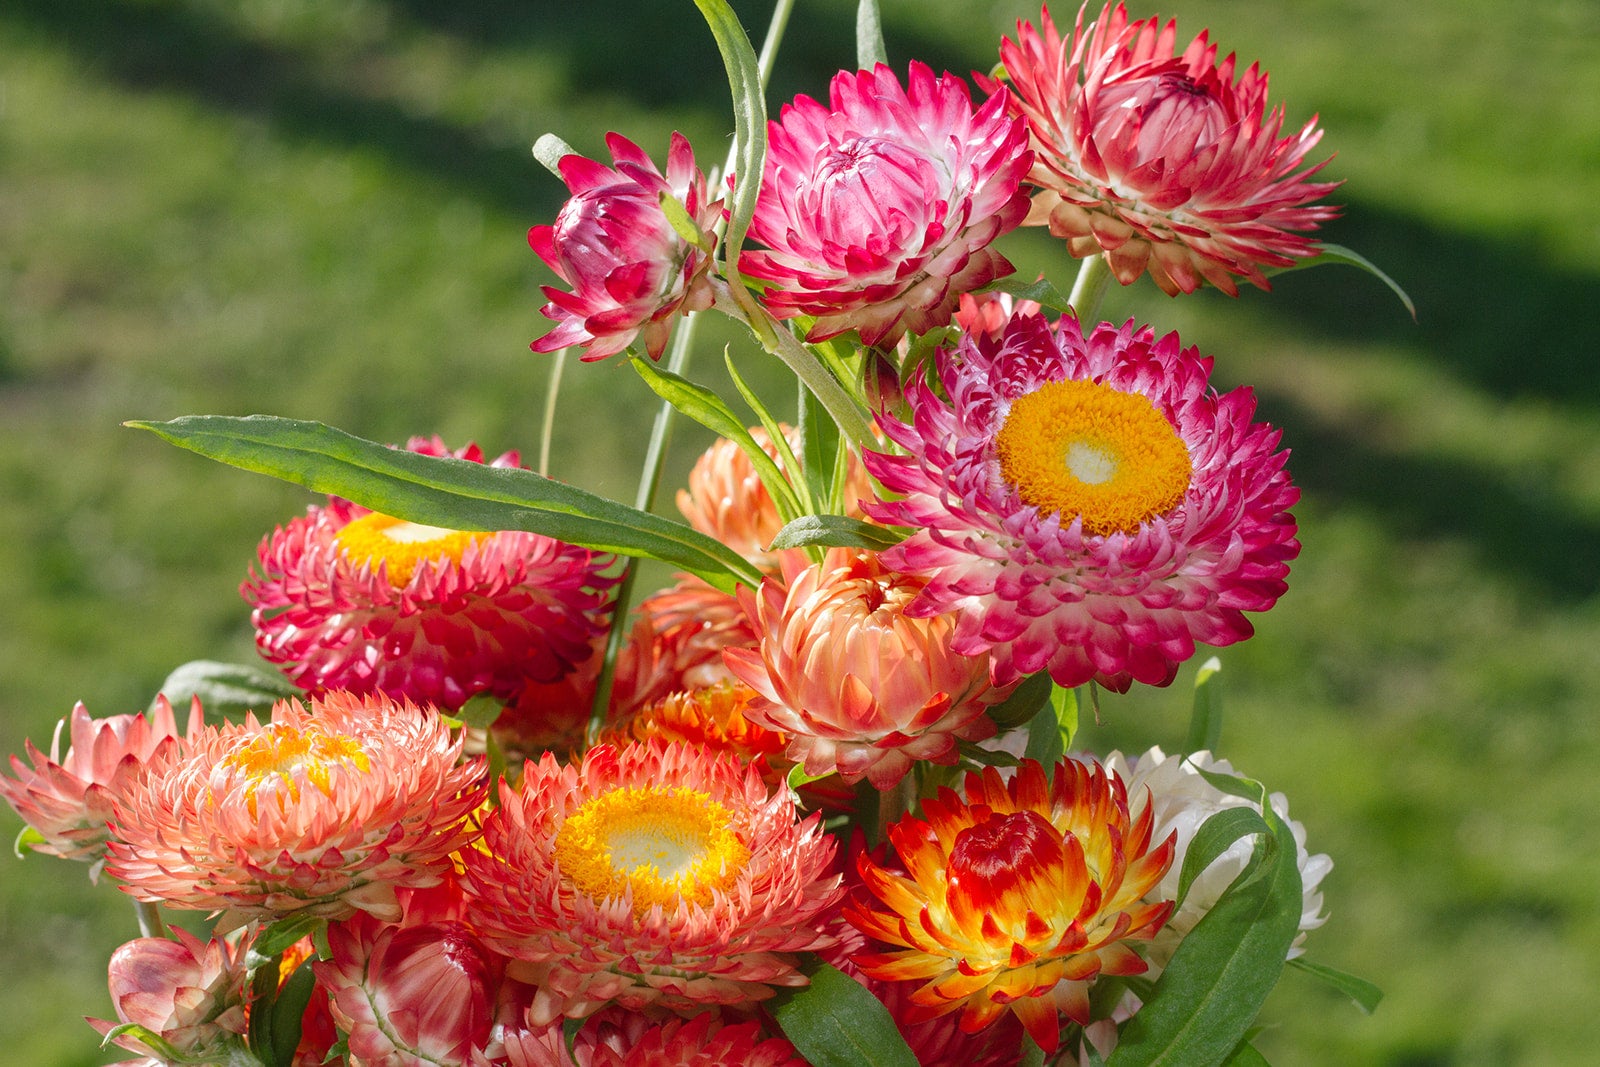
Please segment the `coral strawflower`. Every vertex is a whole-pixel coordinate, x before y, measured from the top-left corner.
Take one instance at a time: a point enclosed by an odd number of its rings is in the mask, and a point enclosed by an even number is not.
[[[713,296],[708,278],[714,227],[722,214],[722,201],[709,199],[706,176],[696,167],[692,148],[682,135],[673,133],[664,177],[639,146],[612,132],[606,137],[614,168],[574,154],[563,157],[557,165],[572,194],[552,225],[534,226],[527,235],[531,248],[573,291],[542,287],[550,302],[541,311],[559,325],[531,345],[536,352],[551,352],[571,345],[584,348],[583,360],[597,360],[624,350],[639,340],[652,359],[662,355],[677,315],[710,307]],[[690,243],[673,227],[662,206],[663,196],[676,200],[700,235],[698,243]]]
[[[226,930],[247,920],[302,915],[342,918],[363,910],[391,922],[401,916],[395,890],[437,884],[456,850],[473,835],[466,818],[483,802],[482,763],[459,763],[462,745],[436,713],[380,697],[333,693],[304,704],[292,699],[277,703],[265,724],[249,714],[243,723],[202,728],[182,749],[159,752],[116,800],[115,837],[108,847],[107,868],[136,899],[184,908],[225,912],[218,928]]]
[[[534,533],[457,531],[404,521],[333,498],[262,540],[258,561],[240,591],[251,605],[259,652],[307,691],[378,692],[455,711],[478,692],[513,701],[528,683],[555,683],[592,655],[594,641],[607,627],[608,591],[616,580],[603,573],[611,558]],[[412,438],[409,451],[482,463],[485,457],[475,444],[451,453],[438,438]],[[489,465],[516,467],[518,454],[508,451]]]
[[[596,745],[575,765],[561,766],[551,755],[526,765],[519,789],[501,788],[501,805],[485,819],[480,847],[464,852],[465,886],[474,927],[490,947],[514,958],[507,973],[538,988],[528,1016],[533,1026],[592,1013],[611,1001],[633,1011],[656,1006],[687,1012],[709,1005],[754,1002],[771,996],[777,987],[804,984],[797,954],[831,943],[820,920],[838,901],[838,875],[830,873],[835,847],[814,816],[799,821],[789,790],[770,791],[757,768],[745,768],[733,755],[656,742],[623,746]]]
[[[954,74],[935,75],[927,65],[913,61],[905,87],[887,66],[834,76],[828,106],[801,95],[771,122],[764,177],[749,234],[767,248],[743,252],[738,266],[747,276],[768,283],[762,301],[776,317],[814,316],[806,339],[817,342],[855,328],[864,344],[891,346],[903,335],[946,325],[961,293],[976,289],[1014,269],[989,243],[1021,223],[1029,207],[1021,181],[1031,161],[1024,124],[1006,113],[1005,92],[996,92],[974,112],[968,85]]]
[[[0,775],[0,793],[39,837],[24,844],[32,851],[92,863],[91,877],[98,875],[110,832],[114,798],[135,778],[140,767],[161,750],[180,744],[174,714],[164,694],[158,697],[151,712],[94,719],[81,702],[75,705],[69,719],[58,724],[48,759],[29,740],[24,747],[33,765],[30,769],[14,754],[10,758],[14,779]],[[191,736],[199,730],[201,713],[198,701],[191,704],[187,730]],[[70,742],[65,756],[60,753],[61,727],[68,726]]]
[[[1332,206],[1311,203],[1339,184],[1311,180],[1327,161],[1300,169],[1321,136],[1315,116],[1296,133],[1282,135],[1283,107],[1267,112],[1268,76],[1254,64],[1236,79],[1234,55],[1217,61],[1218,50],[1203,33],[1178,52],[1175,23],[1154,18],[1130,24],[1120,2],[1085,28],[1081,9],[1071,38],[1062,37],[1046,9],[1037,28],[1019,21],[1016,41],[1003,40],[999,54],[1013,93],[1012,108],[1027,119],[1036,158],[1027,180],[1039,188],[1026,223],[1047,225],[1079,257],[1104,252],[1118,281],[1128,285],[1145,272],[1169,295],[1193,291],[1205,281],[1236,296],[1236,276],[1268,289],[1264,268],[1284,267],[1320,251],[1306,232],[1338,214]]]
[[[1226,645],[1251,636],[1245,611],[1265,611],[1277,601],[1299,546],[1290,507],[1299,496],[1287,473],[1278,430],[1252,420],[1256,401],[1246,387],[1219,396],[1208,384],[1211,363],[1171,334],[1158,339],[1150,329],[1100,323],[1087,331],[1070,317],[1053,327],[1040,316],[1014,315],[997,342],[969,336],[937,359],[948,401],[921,382],[910,385],[911,422],[884,420],[883,430],[905,455],[866,453],[866,464],[887,490],[903,496],[868,508],[876,519],[917,531],[882,556],[887,565],[928,579],[910,614],[959,613],[951,647],[966,654],[991,653],[997,682],[1008,684],[1044,669],[1064,688],[1093,680],[1121,692],[1134,681],[1164,686],[1199,643]]]
[[[953,652],[950,640],[957,626],[955,616],[914,617],[906,611],[922,591],[923,580],[888,570],[875,555],[834,548],[822,562],[790,575],[788,583],[765,579],[758,593],[741,588],[740,598],[759,635],[755,648],[727,648],[723,654],[728,670],[760,695],[745,711],[746,719],[791,737],[787,755],[811,776],[835,772],[852,785],[864,777],[880,790],[895,786],[919,759],[948,765],[957,761],[957,739],[978,740],[993,734],[996,726],[983,712],[1008,692],[991,684],[988,656]]]
[[[509,1067],[743,1067],[808,1067],[785,1038],[767,1036],[758,1022],[726,1019],[714,1011],[705,1011],[688,1020],[670,1018],[659,1020],[644,1014],[610,1009],[586,1020],[569,1042],[559,1021],[539,1029],[510,1032],[504,1041]]]
[[[845,903],[846,920],[890,950],[857,954],[856,963],[865,974],[883,981],[918,981],[906,1017],[913,1022],[960,1011],[960,1029],[972,1034],[1013,1012],[1046,1053],[1058,1049],[1060,1013],[1081,1025],[1089,1022],[1088,984],[1099,975],[1133,975],[1147,968],[1129,943],[1149,939],[1160,929],[1173,904],[1145,899],[1171,865],[1173,841],[1153,842],[1153,818],[1142,797],[1130,803],[1121,781],[1095,762],[1067,759],[1048,774],[1035,762],[1025,760],[1008,782],[993,768],[968,775],[962,796],[947,788],[923,803],[924,820],[908,816],[889,827],[889,839],[904,866],[903,873],[880,864],[864,851],[856,859],[866,893]]]

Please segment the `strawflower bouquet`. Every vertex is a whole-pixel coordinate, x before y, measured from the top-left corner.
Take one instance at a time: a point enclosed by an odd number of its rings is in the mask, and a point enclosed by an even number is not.
[[[1260,70],[1120,5],[1018,23],[990,71],[965,76],[886,64],[875,3],[859,5],[857,68],[767,118],[763,88],[793,5],[779,2],[760,57],[724,0],[695,0],[723,55],[734,102],[734,149],[718,171],[675,134],[663,162],[616,133],[596,161],[547,136],[534,150],[571,190],[557,217],[527,235],[555,276],[535,351],[627,360],[662,399],[634,507],[604,499],[468,444],[423,435],[395,448],[288,418],[195,417],[138,425],[197,453],[303,484],[326,498],[264,537],[242,587],[265,666],[180,666],[146,712],[95,719],[79,704],[46,754],[29,742],[0,790],[25,823],[18,849],[80,860],[135,901],[143,934],[113,952],[108,976],[115,1018],[90,1022],[143,1065],[790,1065],[1251,1064],[1258,1009],[1288,964],[1326,979],[1370,1009],[1370,985],[1304,959],[1306,933],[1323,924],[1328,856],[1311,853],[1283,798],[1219,757],[1215,661],[1200,668],[1189,736],[1139,754],[1087,751],[1078,731],[1131,686],[1167,686],[1200,649],[1242,642],[1282,594],[1299,547],[1287,453],[1246,389],[1213,389],[1211,359],[1154,326],[1096,318],[1107,285],[1148,279],[1169,295],[1268,286],[1271,272],[1361,258],[1310,236],[1331,216],[1316,119],[1289,130]],[[718,435],[675,497],[683,522],[651,513],[668,423],[677,412]],[[738,396],[722,396],[687,375],[696,322],[713,311],[742,323],[747,343],[724,357]],[[1066,296],[1047,279],[1019,279],[999,245],[1022,226],[1046,226],[1077,273]],[[750,365],[775,356],[795,375],[797,399],[775,406],[746,384]],[[663,560],[677,575],[667,589],[636,591],[637,558]],[[168,927],[173,910],[209,921]]]

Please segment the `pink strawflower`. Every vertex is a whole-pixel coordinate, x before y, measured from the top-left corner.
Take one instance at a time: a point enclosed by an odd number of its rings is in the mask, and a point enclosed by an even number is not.
[[[1005,92],[997,92],[974,112],[967,83],[948,73],[937,77],[928,66],[913,61],[905,88],[887,66],[836,75],[830,86],[830,106],[801,95],[770,124],[764,179],[749,234],[768,248],[741,254],[740,271],[769,285],[761,299],[776,317],[814,316],[806,337],[816,342],[856,328],[864,344],[891,346],[903,335],[946,325],[961,293],[976,289],[1014,269],[989,243],[1021,223],[1029,207],[1021,181],[1031,162],[1022,123],[1006,114]]]
[[[1217,61],[1218,48],[1202,33],[1178,53],[1175,23],[1152,18],[1130,24],[1120,2],[1085,28],[1081,9],[1071,38],[1061,37],[1046,8],[1039,29],[1019,21],[1016,41],[1002,40],[1001,59],[1013,91],[1012,110],[1027,118],[1035,159],[1027,180],[1040,188],[1026,223],[1045,224],[1079,257],[1105,252],[1113,273],[1125,285],[1147,272],[1165,293],[1193,292],[1205,280],[1230,295],[1237,295],[1236,276],[1269,289],[1263,268],[1287,266],[1320,250],[1304,233],[1338,214],[1335,207],[1310,203],[1340,184],[1310,180],[1328,161],[1298,170],[1321,136],[1315,116],[1295,134],[1282,136],[1283,106],[1267,112],[1268,76],[1254,64],[1235,80],[1235,56]]]
[[[913,616],[906,611],[923,590],[922,579],[889,571],[876,556],[836,548],[820,563],[790,575],[788,583],[765,579],[758,594],[742,588],[739,597],[759,636],[756,648],[727,648],[723,654],[728,670],[760,695],[744,711],[752,722],[790,736],[787,756],[812,776],[836,771],[847,784],[866,778],[879,790],[892,788],[919,759],[949,765],[957,760],[957,739],[978,740],[993,734],[996,726],[983,712],[1008,694],[992,685],[987,655],[953,652],[950,641],[958,623],[954,615]]]
[[[1007,685],[1042,669],[1068,688],[1093,680],[1121,692],[1133,682],[1167,685],[1198,642],[1223,646],[1249,637],[1253,628],[1242,612],[1268,610],[1284,591],[1288,564],[1300,550],[1289,508],[1299,496],[1287,473],[1278,430],[1251,421],[1256,401],[1244,387],[1220,396],[1208,385],[1211,362],[1170,334],[1158,340],[1150,329],[1100,323],[1087,332],[1070,317],[1053,328],[1040,316],[1016,316],[995,343],[970,337],[938,358],[948,402],[921,382],[910,386],[911,422],[884,421],[884,431],[905,455],[866,453],[867,467],[897,499],[868,508],[875,518],[916,531],[882,556],[886,564],[929,581],[907,613],[920,616],[959,613],[951,647],[964,654],[991,653],[997,682]]]
[[[330,995],[333,1018],[346,1036],[349,1054],[365,1067],[411,1067],[426,1064],[455,1064],[464,1067],[488,1067],[500,963],[461,922],[444,922],[402,927],[386,926],[364,914],[328,927],[329,958],[312,963],[318,981]]]
[[[676,692],[713,686],[732,680],[723,662],[723,649],[753,645],[757,637],[737,598],[690,576],[682,576],[675,585],[646,598],[639,606],[637,619],[620,657],[609,713],[619,720]]]
[[[111,1000],[120,1023],[137,1025],[152,1033],[161,1045],[151,1045],[130,1032],[111,1039],[117,1046],[144,1055],[157,1054],[152,1062],[231,1063],[230,1052],[243,1052],[243,1037],[247,1028],[248,974],[239,938],[203,941],[179,927],[170,930],[174,939],[147,937],[127,942],[113,952],[107,967]],[[90,1023],[104,1036],[118,1024],[91,1018]]]
[[[453,852],[473,836],[467,820],[485,798],[482,762],[460,763],[462,743],[436,714],[407,703],[335,693],[303,705],[294,699],[277,703],[267,724],[248,714],[243,723],[202,728],[183,748],[160,751],[116,801],[115,837],[108,847],[107,868],[136,899],[183,908],[225,912],[218,928],[227,930],[248,920],[307,915],[339,919],[364,910],[390,922],[400,917],[396,889],[438,884]]]
[[[624,351],[640,337],[651,358],[661,357],[677,315],[710,307],[713,298],[708,276],[714,239],[712,231],[722,213],[722,201],[709,199],[706,178],[696,166],[689,142],[677,132],[672,135],[665,177],[639,147],[616,132],[606,136],[615,169],[574,154],[560,160],[558,167],[572,194],[551,225],[534,226],[527,235],[531,248],[573,291],[542,287],[550,302],[541,311],[559,325],[532,344],[533,351],[549,352],[570,346],[582,346],[586,362]],[[701,236],[701,248],[687,241],[671,226],[660,201],[664,195],[678,201]]]
[[[152,712],[92,719],[82,702],[75,705],[69,719],[58,724],[48,759],[29,741],[24,744],[33,768],[29,768],[14,754],[10,759],[14,779],[0,775],[0,794],[42,839],[27,844],[32,851],[92,863],[91,876],[98,875],[109,837],[113,801],[136,776],[141,766],[159,752],[180,743],[172,708],[164,695],[157,698]],[[201,711],[197,701],[191,707],[187,730],[192,736],[199,728]],[[61,726],[69,724],[70,743],[65,755],[60,755]]]
[[[777,987],[804,984],[797,954],[829,944],[820,918],[838,902],[838,877],[830,872],[835,849],[815,816],[800,821],[787,788],[770,793],[758,769],[743,767],[733,755],[653,742],[626,746],[596,745],[575,765],[561,766],[551,755],[526,765],[519,789],[501,788],[501,805],[486,817],[480,846],[462,853],[473,926],[490,947],[514,958],[509,976],[538,987],[528,1017],[531,1026],[591,1014],[612,1001],[631,1011],[660,1006],[685,1013],[710,1005],[749,1003],[770,997]]]
[[[527,683],[557,682],[592,654],[592,644],[607,626],[610,557],[532,533],[456,531],[400,520],[333,498],[262,540],[258,563],[240,589],[251,605],[259,652],[307,691],[378,692],[454,711],[479,692],[513,700]],[[485,456],[474,444],[452,453],[437,439],[412,438],[407,450],[482,463]],[[516,452],[496,458],[490,466],[517,467]]]

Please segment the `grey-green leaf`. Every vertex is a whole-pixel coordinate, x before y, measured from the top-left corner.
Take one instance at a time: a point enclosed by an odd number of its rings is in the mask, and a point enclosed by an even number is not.
[[[1374,1012],[1384,996],[1382,990],[1373,983],[1338,969],[1309,961],[1302,957],[1289,960],[1289,966],[1315,977],[1335,989],[1349,996],[1366,1015]]]
[[[521,468],[503,468],[389,448],[319,423],[259,415],[255,416],[189,416],[165,422],[131,422],[126,425],[146,429],[179,446],[220,461],[305,486],[315,492],[335,494],[383,513],[427,524],[467,530],[525,530],[601,551],[658,559],[691,573],[728,592],[738,583],[759,584],[761,573],[734,551],[681,523],[631,508]]]
[[[766,148],[766,111],[758,59],[746,33],[726,0],[695,0],[711,31],[724,61],[732,95],[736,145],[734,169],[736,180],[729,207],[730,214],[724,242],[726,272],[731,285],[741,285],[736,268],[739,251],[753,215],[762,178]]]
[[[193,698],[198,697],[205,712],[213,718],[241,714],[246,711],[265,711],[279,700],[298,695],[300,691],[279,674],[258,666],[199,660],[183,664],[173,670],[161,684],[159,691],[170,703],[174,711],[181,716]]]
[[[877,0],[859,0],[856,21],[856,40],[857,64],[860,69],[870,69],[880,63],[888,63],[880,10]]]
[[[816,545],[858,548],[875,552],[881,552],[899,543],[903,538],[893,531],[858,520],[838,515],[810,515],[799,517],[782,527],[769,547],[774,550],[779,550]]]

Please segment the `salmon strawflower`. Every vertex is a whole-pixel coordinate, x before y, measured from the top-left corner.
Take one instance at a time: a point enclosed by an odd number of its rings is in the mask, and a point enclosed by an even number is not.
[[[899,872],[860,852],[856,864],[866,891],[845,904],[845,919],[888,950],[857,954],[856,965],[875,980],[918,982],[905,1017],[913,1022],[960,1011],[960,1029],[974,1033],[1012,1012],[1047,1054],[1059,1048],[1060,1014],[1082,1025],[1089,1022],[1088,984],[1099,975],[1134,975],[1147,967],[1130,942],[1150,940],[1165,922],[1173,902],[1144,900],[1170,867],[1174,843],[1152,841],[1152,815],[1143,797],[1131,804],[1120,780],[1093,761],[1062,760],[1050,775],[1034,761],[1025,761],[1008,782],[993,768],[967,775],[963,796],[947,788],[923,803],[924,820],[909,816],[890,826],[888,837],[904,868]]]
[[[15,754],[9,758],[15,779],[0,775],[0,793],[38,837],[23,844],[32,851],[92,863],[91,878],[98,875],[109,838],[114,800],[157,753],[181,743],[173,712],[165,695],[157,697],[151,712],[94,719],[80,701],[58,726],[47,758],[29,741],[24,745],[33,767],[27,767]],[[187,734],[194,735],[200,727],[201,711],[198,702],[191,703]],[[70,742],[65,756],[60,753],[61,727],[67,726]]]
[[[689,1019],[656,1019],[649,1015],[609,1009],[584,1022],[569,1043],[560,1021],[535,1030],[514,1031],[505,1037],[508,1067],[747,1067],[809,1067],[785,1038],[767,1036],[758,1022],[723,1018],[717,1011],[704,1011]]]
[[[1046,224],[1079,258],[1104,252],[1114,275],[1128,285],[1145,272],[1168,295],[1192,292],[1204,282],[1236,296],[1236,277],[1269,289],[1263,268],[1285,267],[1320,250],[1306,232],[1338,214],[1335,207],[1311,203],[1340,184],[1310,180],[1327,162],[1299,169],[1322,136],[1314,116],[1298,132],[1280,136],[1285,116],[1281,106],[1267,113],[1268,76],[1254,65],[1235,79],[1235,57],[1218,60],[1218,48],[1203,33],[1178,52],[1175,22],[1156,18],[1130,23],[1120,2],[1085,27],[1081,9],[1072,36],[1063,38],[1045,9],[1038,29],[1019,21],[1016,41],[1002,40],[1000,55],[1012,92],[1012,108],[1028,122],[1035,159],[1027,180],[1038,188],[1026,224]]]
[[[454,711],[480,692],[513,701],[528,683],[556,683],[591,655],[593,642],[606,630],[613,577],[603,573],[612,558],[536,534],[518,531],[484,532],[451,530],[397,519],[334,498],[265,538],[241,593],[251,605],[258,650],[307,691],[377,692]],[[482,463],[485,455],[473,444],[452,453],[439,439],[418,437],[407,443],[409,451]],[[518,453],[506,452],[488,465],[517,467]]]
[[[223,913],[218,929],[229,929],[248,920],[303,915],[340,919],[363,910],[389,922],[400,918],[396,889],[435,885],[473,831],[467,818],[482,804],[485,790],[482,761],[460,762],[462,744],[436,713],[400,701],[335,693],[309,701],[281,700],[264,724],[251,713],[242,723],[202,728],[182,749],[160,752],[115,802],[115,838],[109,846],[107,868],[137,900]]]
[[[814,816],[801,822],[787,789],[771,791],[756,768],[743,767],[733,755],[658,741],[624,746],[596,745],[575,765],[561,766],[551,755],[526,765],[519,789],[502,786],[501,805],[486,817],[479,847],[465,852],[465,888],[474,927],[491,948],[513,958],[507,974],[538,989],[528,1013],[531,1026],[590,1014],[612,1002],[630,1010],[660,1007],[686,1013],[715,1004],[743,1004],[766,999],[779,987],[804,984],[798,954],[832,943],[820,924],[840,895],[838,875],[831,873],[835,847]]]
[[[821,563],[792,574],[787,584],[766,578],[758,593],[741,589],[740,599],[760,638],[754,648],[729,648],[722,653],[729,671],[760,694],[744,713],[752,722],[790,736],[787,756],[813,777],[835,771],[850,785],[865,777],[880,791],[896,785],[919,759],[949,765],[957,760],[957,740],[980,740],[995,733],[994,723],[983,712],[1009,693],[991,684],[988,656],[957,653],[949,645],[956,628],[955,616],[914,617],[906,611],[925,586],[921,579],[892,572],[874,555],[834,548]]]
[[[1149,328],[1103,323],[1086,328],[1070,317],[1053,326],[1039,315],[1013,315],[998,339],[967,334],[958,348],[937,354],[944,396],[918,381],[907,389],[910,421],[883,420],[883,430],[904,454],[865,453],[865,463],[894,498],[868,507],[876,519],[916,531],[882,555],[887,566],[928,580],[910,615],[959,614],[951,647],[965,654],[990,653],[997,682],[1007,685],[1044,669],[1059,686],[1074,687],[1092,680],[1120,693],[1134,683],[1167,685],[1200,642],[1218,647],[1243,640],[1254,632],[1243,612],[1268,610],[1285,591],[1289,562],[1298,554],[1297,527],[1289,509],[1298,499],[1275,428],[1252,421],[1256,401],[1247,387],[1219,396],[1209,385],[1211,363],[1171,334],[1158,339]]]

